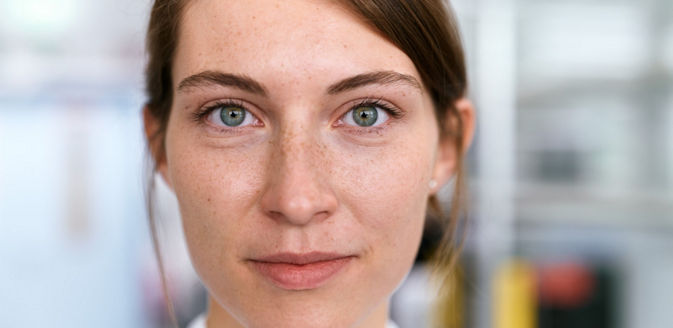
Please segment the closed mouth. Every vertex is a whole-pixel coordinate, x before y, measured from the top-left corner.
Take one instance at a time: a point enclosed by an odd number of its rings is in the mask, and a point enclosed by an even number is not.
[[[309,253],[279,253],[249,260],[253,268],[268,280],[275,286],[285,290],[305,290],[318,288],[325,284],[351,263],[356,256],[333,253],[311,252]]]

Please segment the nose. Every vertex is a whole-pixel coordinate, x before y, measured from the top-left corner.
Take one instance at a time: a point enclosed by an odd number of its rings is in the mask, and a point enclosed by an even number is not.
[[[329,218],[335,211],[338,205],[337,199],[328,181],[329,163],[323,145],[305,132],[296,132],[290,133],[282,133],[280,138],[271,144],[271,155],[267,167],[267,184],[261,199],[261,205],[266,215],[278,222],[298,226],[302,226]]]

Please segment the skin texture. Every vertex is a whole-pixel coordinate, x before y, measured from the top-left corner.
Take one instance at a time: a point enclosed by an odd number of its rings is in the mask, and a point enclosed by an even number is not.
[[[332,84],[359,74],[381,71],[400,73],[421,80],[410,58],[342,6],[330,1],[194,0],[185,8],[173,70],[174,98],[166,135],[166,161],[158,163],[159,172],[174,191],[179,202],[185,235],[194,267],[211,295],[207,323],[211,327],[385,327],[390,295],[411,268],[421,237],[428,198],[450,178],[456,155],[450,142],[441,142],[430,97],[424,87],[401,81],[369,84],[335,94],[327,91]],[[318,288],[294,291],[280,288],[254,270],[249,260],[280,252],[305,253],[315,251],[330,252],[353,256],[344,269]],[[402,112],[373,127],[361,127],[348,120],[352,108],[364,99],[378,99]],[[205,71],[235,74],[254,80],[263,87],[265,94],[210,83],[179,87],[182,80]],[[233,98],[248,111],[252,124],[231,128],[222,125],[218,115],[195,117],[203,108]],[[468,144],[473,130],[472,108],[467,100],[457,103],[465,123]],[[147,134],[155,130],[158,123],[146,116]],[[428,186],[431,178],[439,182],[433,190]]]

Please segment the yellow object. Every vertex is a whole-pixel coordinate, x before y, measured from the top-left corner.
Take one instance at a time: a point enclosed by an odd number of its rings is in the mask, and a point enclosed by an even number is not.
[[[521,260],[514,260],[502,266],[496,273],[494,278],[493,317],[493,328],[533,328],[537,326],[537,320],[536,311],[537,307],[536,296],[536,281],[534,268],[527,263]]]
[[[431,327],[444,328],[461,328],[465,326],[464,319],[465,310],[464,299],[463,280],[464,276],[460,265],[456,265],[451,267],[450,273],[446,275],[446,281],[444,281],[439,294],[435,302],[434,316],[432,318]]]

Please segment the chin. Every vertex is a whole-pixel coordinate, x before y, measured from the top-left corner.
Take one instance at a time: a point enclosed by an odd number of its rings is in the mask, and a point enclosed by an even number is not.
[[[251,292],[234,301],[229,293],[223,298],[225,302],[229,301],[228,306],[220,306],[227,303],[212,304],[214,300],[211,298],[211,310],[216,310],[224,309],[244,327],[251,328],[298,328],[357,327],[373,312],[371,291],[368,291],[370,298],[365,297],[357,290],[346,288],[343,284],[335,285],[324,288],[302,291],[287,291],[264,285],[254,285],[241,290],[250,290]]]
[[[306,303],[287,305],[280,308],[261,308],[253,314],[248,315],[243,323],[245,327],[254,328],[317,328],[340,327],[355,327],[359,321],[358,315],[362,315],[358,312],[354,312],[349,309],[336,309],[332,307],[327,307],[315,304],[317,302],[308,302]]]

